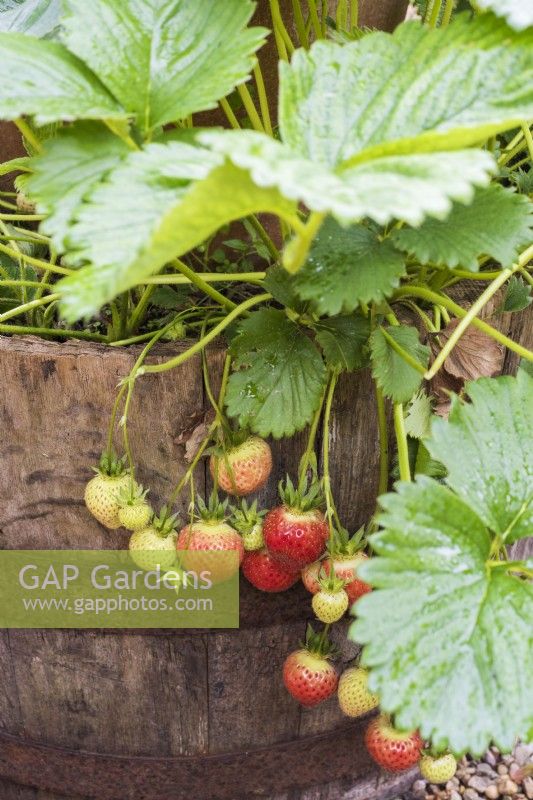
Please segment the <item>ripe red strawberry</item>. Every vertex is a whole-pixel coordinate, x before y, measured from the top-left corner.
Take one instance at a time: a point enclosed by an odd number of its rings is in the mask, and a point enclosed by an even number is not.
[[[208,571],[213,582],[221,582],[231,577],[238,569],[244,554],[244,549],[242,539],[238,532],[225,521],[227,502],[219,503],[216,495],[212,494],[207,506],[202,500],[198,500],[198,521],[186,526],[180,531],[177,541],[177,550],[182,552],[183,563],[185,567],[197,572]],[[202,552],[206,554],[204,558],[198,555]]]
[[[267,592],[278,592],[287,590],[296,583],[300,576],[298,571],[289,570],[270,556],[267,550],[263,549],[245,553],[242,565],[242,572],[251,584],[258,589]]]
[[[337,672],[328,659],[333,655],[333,649],[330,643],[321,636],[317,635],[309,625],[306,640],[306,645],[290,654],[285,661],[283,669],[283,681],[290,694],[304,706],[314,706],[331,696],[336,690],[338,682]]]
[[[324,570],[328,575],[333,567],[334,574],[345,581],[344,588],[348,596],[350,606],[360,597],[373,589],[357,576],[357,568],[369,558],[362,550],[365,544],[364,529],[360,530],[350,538],[346,530],[335,531],[328,544],[329,555],[324,561]]]
[[[97,474],[86,485],[84,496],[86,506],[90,513],[104,526],[112,530],[122,527],[119,517],[120,502],[119,497],[120,493],[130,487],[132,480],[124,466],[124,459],[117,459],[112,453],[104,453],[100,460],[98,468],[93,469]]]
[[[240,496],[246,495],[256,491],[265,484],[272,470],[272,456],[270,447],[267,442],[257,436],[250,436],[240,443],[224,452],[218,452],[212,455],[210,461],[210,469],[213,480],[217,480],[219,487],[229,494]]]
[[[413,766],[419,761],[423,745],[423,741],[417,731],[405,732],[400,732],[393,727],[387,715],[380,715],[370,723],[365,733],[365,744],[371,756],[380,766],[389,771],[396,772],[406,770]]]
[[[282,505],[269,512],[264,521],[263,530],[266,545],[271,555],[289,568],[301,569],[308,564],[318,559],[324,552],[329,535],[329,528],[324,515],[318,508],[323,501],[319,485],[315,483],[308,490],[304,487],[302,491],[296,490],[288,477],[285,486],[280,482],[279,489]]]
[[[313,595],[320,591],[320,585],[318,577],[319,573],[324,563],[319,560],[305,566],[302,570],[301,575],[302,581],[306,589]]]
[[[319,577],[320,590],[312,597],[312,608],[317,618],[322,622],[326,624],[331,624],[340,620],[347,610],[349,606],[349,602],[348,597],[344,589],[344,580],[336,577],[334,573],[326,577],[321,570]]]

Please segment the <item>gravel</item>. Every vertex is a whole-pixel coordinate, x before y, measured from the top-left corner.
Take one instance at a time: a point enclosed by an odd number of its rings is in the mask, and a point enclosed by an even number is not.
[[[467,756],[459,761],[456,776],[444,786],[432,785],[420,778],[416,780],[408,794],[397,800],[533,800],[533,744],[518,743],[511,755],[503,755],[493,746],[478,762]]]

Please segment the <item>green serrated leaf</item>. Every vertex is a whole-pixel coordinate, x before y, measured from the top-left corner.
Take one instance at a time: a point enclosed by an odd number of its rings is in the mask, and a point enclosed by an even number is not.
[[[135,113],[140,128],[147,130],[185,118],[192,113],[216,107],[216,102],[247,79],[255,63],[254,53],[264,41],[266,29],[246,27],[254,11],[254,4],[249,0],[225,0],[217,5],[215,14],[212,0],[166,0],[156,3],[147,3],[143,0],[89,0],[64,0],[66,14],[63,20],[65,41],[70,50],[86,63],[128,112]]]
[[[305,159],[280,142],[254,131],[208,131],[199,135],[199,140],[208,147],[224,155],[236,165],[249,172],[259,187],[277,187],[284,196],[303,203],[312,210],[331,214],[343,225],[369,217],[382,225],[397,217],[418,226],[427,214],[443,218],[451,210],[451,200],[472,201],[474,186],[487,184],[490,173],[496,170],[494,159],[485,151],[469,149],[450,152],[428,153],[382,157],[347,168],[340,168],[335,171],[324,165]]]
[[[96,122],[83,122],[61,130],[56,138],[45,141],[42,154],[32,158],[31,165],[34,172],[27,181],[26,190],[37,203],[39,212],[48,215],[40,229],[51,237],[58,252],[65,252],[66,240],[72,223],[83,200],[130,151],[126,144],[107,129],[103,124]]]
[[[519,30],[523,30],[533,25],[533,5],[527,0],[475,0],[475,6],[480,9],[493,12],[497,15],[504,18],[512,28]]]
[[[411,399],[421,384],[422,378],[422,373],[409,364],[391,345],[387,340],[381,329],[377,328],[372,334],[370,338],[372,373],[385,395],[397,403],[404,403]],[[385,329],[387,334],[409,355],[425,369],[428,364],[430,352],[428,347],[420,343],[418,333],[414,327],[406,326],[391,326]]]
[[[342,46],[320,40],[308,50],[297,50],[289,65],[282,62],[279,117],[281,137],[292,151],[331,168],[354,160],[360,161],[392,154],[458,149],[476,144],[496,132],[518,126],[521,120],[533,117],[533,30],[518,34],[492,15],[484,15],[471,21],[469,14],[463,14],[446,28],[432,29],[412,21],[399,25],[392,35],[376,31],[356,42]]]
[[[513,265],[522,246],[530,242],[533,237],[533,204],[525,197],[493,183],[490,187],[477,190],[471,205],[455,203],[450,214],[445,220],[427,219],[419,229],[405,228],[393,231],[391,238],[396,246],[414,256],[423,264],[431,262],[453,268],[458,266],[473,271],[479,271],[478,257],[482,255],[491,256],[505,267]]]
[[[326,362],[330,367],[342,370],[353,371],[366,366],[368,361],[367,346],[370,333],[370,321],[360,314],[351,314],[324,319],[315,324],[316,337],[323,351]]]
[[[0,82],[2,89],[0,96],[0,119],[12,120],[24,115],[33,116],[39,125],[60,120],[107,118],[126,118],[126,113],[89,69],[60,43],[37,39],[32,36],[16,33],[0,33]]]
[[[409,404],[405,416],[405,430],[407,435],[417,439],[427,438],[430,434],[431,430],[431,424],[433,417],[433,411],[430,397],[421,389],[413,398]]]
[[[349,635],[364,646],[362,663],[371,669],[369,688],[379,694],[382,710],[395,714],[395,722],[400,729],[419,729],[438,751],[480,754],[493,742],[504,752],[511,751],[517,736],[529,741],[533,724],[533,687],[529,678],[533,670],[533,646],[531,620],[533,613],[533,585],[505,571],[505,567],[487,569],[492,540],[481,520],[469,506],[445,486],[422,476],[413,484],[399,484],[397,493],[381,497],[383,512],[378,519],[384,529],[370,538],[376,555],[360,570],[362,578],[378,588],[356,603],[357,619]]]
[[[295,280],[284,268],[278,265],[274,265],[267,270],[266,276],[263,282],[263,288],[271,294],[280,303],[286,307],[296,310],[299,313],[303,312],[306,304],[300,299],[296,291]]]
[[[266,191],[257,188],[246,173],[229,164],[223,164],[221,157],[198,146],[186,135],[181,141],[177,136],[165,143],[152,143],[140,151],[131,153],[86,199],[77,212],[77,219],[70,231],[68,257],[71,263],[86,261],[90,264],[57,285],[62,294],[62,308],[66,319],[73,320],[95,313],[101,305],[156,272],[171,259],[184,253],[200,243],[229,221],[260,211],[276,213],[283,217],[294,213],[294,205],[275,190]]]
[[[294,278],[294,286],[302,299],[312,300],[320,314],[336,314],[342,311],[352,311],[361,303],[381,300],[390,295],[405,272],[404,258],[389,241],[381,241],[375,233],[359,224],[344,229],[334,220],[330,218],[323,225],[313,243],[306,263]]]
[[[284,312],[274,309],[262,309],[253,313],[240,325],[238,334],[230,344],[236,370],[229,378],[226,396],[227,414],[237,419],[241,427],[249,428],[263,437],[271,435],[275,438],[292,435],[307,424],[318,406],[324,387],[326,370],[322,359],[316,347],[299,326],[288,319]]]
[[[432,436],[427,445],[432,456],[442,462],[448,470],[447,483],[473,508],[488,527],[508,544],[533,533],[533,378],[521,370],[517,377],[484,378],[467,384],[466,391],[472,402],[465,404],[456,399],[452,406],[448,421],[435,420],[432,427]]]
[[[0,0],[0,31],[9,31],[22,33],[33,36],[50,38],[57,33],[61,11],[61,0]]]
[[[521,278],[513,275],[507,284],[506,291],[502,306],[502,311],[507,312],[515,312],[520,311],[528,307],[531,303],[533,299],[531,295],[532,287]]]

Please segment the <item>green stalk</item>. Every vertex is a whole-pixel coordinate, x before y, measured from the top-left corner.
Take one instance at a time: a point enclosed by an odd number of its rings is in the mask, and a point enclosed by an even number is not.
[[[58,293],[54,293],[42,298],[30,301],[21,305],[16,308],[0,314],[0,322],[4,322],[21,314],[40,306],[47,305],[59,299],[61,295]]]
[[[107,337],[104,335],[82,331],[63,329],[49,329],[40,327],[13,325],[8,325],[0,324],[0,333],[24,335],[34,335],[59,338],[70,338],[90,341],[103,343],[107,343]]]
[[[454,0],[446,0],[441,25],[441,27],[445,27],[449,24],[454,8]]]
[[[147,285],[144,289],[140,299],[139,300],[132,313],[128,328],[128,334],[134,334],[145,315],[147,309],[149,305],[150,299],[156,287],[155,285]],[[145,283],[150,282],[150,279],[145,279]]]
[[[341,527],[339,518],[334,501],[331,489],[329,452],[329,438],[333,398],[338,379],[339,374],[336,370],[332,372],[327,392],[324,412],[322,450],[323,462],[323,478],[324,490],[326,501],[327,516],[331,537],[333,534],[333,519],[339,528]]]
[[[274,136],[271,120],[270,111],[266,89],[260,64],[258,61],[254,69],[254,77],[258,94],[262,119],[263,128],[268,135],[272,137]]]
[[[202,275],[196,272],[179,259],[177,258],[170,262],[179,272],[187,278],[199,289],[225,308],[230,311],[236,308],[236,304],[226,298],[206,281],[204,280]]]
[[[22,118],[15,119],[15,124],[22,135],[37,153],[42,153],[42,145],[31,128],[26,121]]]
[[[306,480],[306,475],[311,462],[311,456],[314,452],[317,432],[320,419],[328,386],[326,381],[319,404],[314,414],[310,428],[305,451],[300,460],[298,473],[299,477],[299,481],[298,488],[300,492],[303,492]]]
[[[216,282],[225,282],[260,283],[266,276],[266,272],[251,272],[249,273],[198,273],[204,281],[209,283]],[[164,274],[142,279],[143,283],[151,285],[190,285],[194,282],[189,278],[183,275]]]
[[[43,282],[17,279],[18,280],[4,279],[0,279],[0,286],[13,286],[11,287],[21,286],[47,289],[51,289],[54,287],[52,285]]]
[[[376,399],[379,438],[380,456],[380,472],[378,492],[378,496],[386,492],[388,488],[389,474],[389,452],[388,433],[385,402],[383,392],[374,380]]]
[[[138,372],[139,375],[163,372],[179,366],[193,356],[200,352],[236,319],[250,308],[271,299],[272,296],[268,293],[264,293],[248,299],[236,307],[216,326],[204,337],[194,344],[191,348],[166,362],[141,368]]]
[[[265,229],[256,216],[251,215],[248,219],[256,231],[267,248],[274,261],[279,262],[280,260],[280,253]],[[249,275],[252,273],[241,273]],[[255,273],[258,274],[266,274],[264,273]]]
[[[434,0],[431,10],[428,23],[431,28],[436,28],[441,10],[442,0]]]
[[[0,214],[0,219],[7,221],[23,221],[27,222],[32,221],[43,221],[46,217],[45,215],[33,214]]]
[[[309,49],[309,38],[307,34],[304,17],[301,6],[300,0],[292,0],[293,11],[294,19],[299,41],[300,46]]]
[[[26,255],[24,255],[25,262],[39,269],[52,272],[63,275],[69,275],[73,273],[73,270],[53,265],[48,262]],[[7,246],[0,243],[0,252],[4,253],[12,258],[17,259],[20,257],[19,253],[15,250]]]
[[[403,405],[399,403],[393,403],[394,426],[397,445],[399,464],[400,479],[406,481],[410,481],[411,479],[407,438],[404,420]]]
[[[219,102],[220,106],[227,118],[230,124],[233,129],[240,129],[241,127],[239,122],[233,111],[226,98],[222,98]]]
[[[263,124],[248,89],[245,84],[241,84],[236,88],[242,101],[253,129],[263,134],[265,131]]]
[[[318,13],[317,5],[315,0],[308,0],[309,10],[312,26],[316,39],[322,39],[322,28]]]
[[[285,48],[284,52],[290,56],[294,52],[295,47],[284,23],[279,4],[279,0],[269,0],[271,14],[276,40],[279,36]]]
[[[283,255],[283,264],[289,273],[293,273],[297,272],[306,260],[310,247],[326,216],[324,212],[312,212],[306,224],[300,229],[292,240],[287,246]]]
[[[358,13],[359,10],[358,5],[358,0],[351,0],[350,21],[351,27],[351,31],[358,27],[358,18],[359,14]]]
[[[523,123],[521,127],[525,138],[530,159],[533,161],[533,138],[528,124]]]
[[[289,62],[289,57],[283,37],[280,32],[279,27],[275,22],[279,19],[282,23],[281,14],[279,8],[279,4],[278,0],[269,0],[270,10],[272,19],[274,36],[278,53],[279,59],[286,62]]]

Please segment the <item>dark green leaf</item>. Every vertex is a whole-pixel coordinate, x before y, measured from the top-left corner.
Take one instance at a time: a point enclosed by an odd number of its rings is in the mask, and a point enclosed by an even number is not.
[[[512,276],[507,285],[506,292],[503,302],[502,309],[505,312],[515,312],[520,311],[528,307],[532,301],[531,291],[532,287],[524,282],[521,277]]]
[[[13,33],[0,33],[0,119],[12,120],[23,115],[33,116],[39,125],[60,120],[107,118],[125,118],[125,112],[90,70],[60,43],[37,39],[31,36]]]
[[[361,315],[353,314],[328,318],[316,323],[317,339],[323,351],[327,364],[331,367],[348,371],[353,371],[366,366],[368,359],[367,350],[368,340],[370,333],[370,324],[368,319]]]
[[[395,724],[402,729],[419,728],[423,737],[431,741],[436,750],[479,755],[493,742],[504,752],[510,751],[518,736],[529,742],[533,725],[532,642],[533,585],[499,567],[487,568],[492,542],[483,523],[466,502],[435,481],[422,477],[415,484],[399,483],[397,492],[380,498],[384,511],[378,519],[384,529],[370,538],[376,556],[361,568],[361,576],[378,589],[356,603],[357,618],[350,635],[365,646],[362,663],[371,668],[370,689],[379,693],[383,711],[395,714]]]
[[[428,446],[431,455],[443,463],[449,472],[447,482],[478,514],[487,526],[507,543],[533,534],[533,379],[521,369],[517,378],[503,377],[492,379],[485,378],[467,384],[466,390],[472,402],[468,405],[455,399],[448,421],[435,420]]]
[[[264,289],[270,293],[279,303],[300,313],[304,310],[305,304],[297,294],[295,284],[295,278],[288,273],[283,267],[276,265],[268,268],[263,285]]]
[[[491,256],[505,267],[512,266],[521,248],[533,239],[533,206],[526,197],[495,184],[487,188],[478,189],[471,205],[455,204],[449,216],[444,220],[428,219],[418,228],[403,228],[393,232],[392,240],[399,248],[413,254],[422,264],[431,262],[453,268],[459,266],[472,271],[479,271],[478,257],[482,255]]]
[[[127,111],[135,114],[140,128],[147,130],[184,118],[193,113],[215,107],[218,100],[247,78],[255,63],[254,53],[262,45],[266,32],[263,28],[246,28],[255,6],[250,0],[225,0],[214,8],[212,0],[163,0],[157,4],[138,0],[64,0],[66,15],[63,20],[65,30],[64,38],[70,50],[87,63]]]
[[[300,327],[288,319],[284,312],[274,309],[262,309],[250,315],[240,326],[238,334],[232,342],[231,347],[236,370],[229,378],[226,396],[226,404],[229,415],[237,419],[241,427],[249,428],[262,436],[272,435],[275,439],[292,435],[303,428],[311,419],[319,403],[323,391],[326,371],[323,361],[316,347]]]
[[[374,377],[386,396],[391,398],[395,403],[403,403],[410,400],[419,387],[422,380],[422,374],[405,360],[389,343],[379,327],[373,333],[370,339],[372,371]],[[420,343],[418,333],[414,327],[406,326],[391,326],[385,330],[402,349],[418,362],[422,368],[427,368],[430,352],[428,347]]]
[[[294,286],[303,299],[312,300],[321,314],[335,314],[342,310],[351,311],[361,303],[381,300],[391,294],[405,271],[404,259],[390,242],[380,240],[376,234],[361,225],[354,225],[348,228],[342,227],[331,217],[324,224],[314,241],[306,263],[295,277]]]

